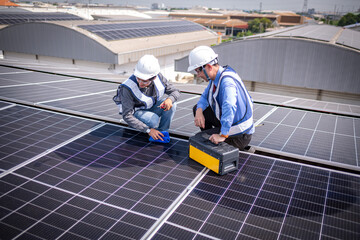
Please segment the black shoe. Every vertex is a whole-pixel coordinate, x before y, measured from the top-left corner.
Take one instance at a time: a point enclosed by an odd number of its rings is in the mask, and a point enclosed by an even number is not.
[[[245,152],[251,153],[255,153],[255,148],[251,146],[246,146],[244,149]]]

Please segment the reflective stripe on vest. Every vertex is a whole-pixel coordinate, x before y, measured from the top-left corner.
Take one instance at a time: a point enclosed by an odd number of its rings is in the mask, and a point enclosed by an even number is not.
[[[135,110],[142,109],[149,109],[154,105],[155,101],[154,97],[150,97],[141,92],[138,86],[136,80],[137,82],[135,75],[134,77],[132,76],[123,83],[122,84],[126,86],[132,93],[137,100],[144,104],[144,106],[139,107],[135,108]],[[165,87],[164,85],[158,76],[157,75],[154,81],[153,79],[155,88],[157,95],[157,100],[158,100],[164,95],[165,91]],[[117,105],[119,106],[120,112],[122,112],[122,106],[121,104]]]
[[[234,71],[225,69],[222,74],[220,78],[218,83],[218,87],[216,89],[213,93],[214,81],[212,81],[209,91],[208,98],[209,104],[210,106],[213,110],[215,114],[217,119],[220,121],[221,115],[220,107],[216,99],[219,93],[220,87],[221,82],[224,77],[229,77],[238,82],[240,85],[242,89],[241,89],[244,93],[247,100],[246,105],[251,108],[247,110],[241,120],[230,128],[228,135],[233,135],[240,134],[244,132],[250,128],[253,124],[253,117],[251,113],[251,116],[247,118],[246,119],[247,111],[253,112],[253,105],[252,100],[245,87],[239,76]]]

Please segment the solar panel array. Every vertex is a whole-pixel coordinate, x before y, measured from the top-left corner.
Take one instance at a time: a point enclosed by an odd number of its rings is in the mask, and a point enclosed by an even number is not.
[[[10,13],[2,12],[0,15],[0,24],[8,25],[13,24],[28,22],[52,21],[70,21],[83,20],[82,18],[72,14],[54,12],[56,13],[35,13],[31,12],[15,13]]]
[[[356,195],[360,194],[358,176],[347,176],[325,170],[275,160],[257,156],[240,155],[240,167],[238,171],[221,178],[212,173],[206,175],[155,235],[154,239],[165,238],[176,238],[183,235],[187,239],[195,239],[203,237],[221,239],[357,239],[359,235],[359,204]]]
[[[274,107],[269,105],[255,104],[254,111],[254,119],[257,125],[265,124],[256,128],[256,133],[253,137],[251,144],[261,149],[269,149],[278,153],[295,154],[300,158],[305,157],[317,160],[325,161],[331,164],[341,163],[345,166],[359,168],[359,162],[359,133],[354,130],[358,127],[358,117],[344,117],[333,115]],[[20,71],[16,69],[9,70],[5,67],[0,69],[0,94],[3,99],[40,106],[49,109],[117,123],[124,122],[118,113],[118,109],[112,100],[117,88],[118,84],[114,83],[88,80],[61,76],[29,71]],[[184,136],[191,136],[200,130],[194,125],[192,108],[198,101],[200,96],[189,93],[183,93],[177,103],[177,110],[171,125],[170,132]],[[297,102],[292,98],[285,97],[275,98],[269,95],[264,95],[265,99],[269,99],[282,105],[287,102]],[[328,109],[333,105],[329,105],[326,109]]]
[[[115,73],[110,72],[106,72],[91,68],[78,67],[75,65],[70,66],[66,64],[57,63],[56,66],[51,63],[35,62],[31,60],[22,60],[20,61],[16,59],[10,59],[4,58],[6,59],[0,59],[0,71],[3,67],[1,66],[7,66],[16,67],[21,69],[29,69],[33,71],[37,71],[61,75],[66,76],[73,76],[90,79],[105,80],[120,83],[127,79],[125,76]],[[24,70],[17,70],[22,71]]]
[[[360,106],[356,105],[344,104],[332,102],[320,101],[308,99],[277,95],[258,92],[250,92],[255,102],[293,107],[312,110],[321,111],[354,116],[360,116]],[[73,77],[73,76],[90,79],[114,82],[120,83],[126,80],[128,77],[117,74],[99,72],[95,72],[91,70],[79,69],[75,67],[61,66],[62,65],[53,66],[49,64],[38,63],[22,61],[21,62],[11,59],[0,59],[0,63],[3,67],[0,64],[0,75],[3,68],[4,70],[9,68],[5,66],[14,66],[23,69],[33,69],[38,71],[63,75]],[[188,92],[197,94],[201,94],[207,85],[189,84],[174,84],[177,88],[184,92]],[[17,69],[13,74],[24,72],[30,73],[30,71]],[[109,97],[104,96],[105,102]],[[118,115],[114,118],[118,119]],[[193,131],[189,133],[195,132]]]
[[[291,153],[323,160],[331,162],[346,164],[350,166],[360,167],[360,150],[358,147],[360,143],[360,119],[326,114],[322,114],[314,112],[308,112],[299,110],[282,108],[275,108],[273,112],[262,122],[264,125],[256,129],[256,133],[252,139],[252,145],[267,148],[282,152]]]
[[[288,239],[358,239],[360,235],[360,176],[356,175],[242,152],[239,156],[239,169],[224,176],[216,175],[188,157],[188,141],[172,137],[170,143],[166,145],[148,142],[148,134],[100,121],[104,119],[118,121],[117,109],[112,99],[117,87],[116,83],[87,80],[2,67],[0,71],[0,98],[9,102],[0,102],[0,132],[1,136],[0,159],[0,239],[22,238],[27,239],[106,239],[110,238],[161,239],[179,238],[190,239],[246,239],[255,238]],[[270,105],[254,104],[254,122],[265,124],[256,128],[252,143],[261,147],[265,145],[272,149],[291,152],[305,147],[310,135],[314,142],[308,149],[318,149],[320,153],[332,152],[328,161],[336,161],[341,143],[351,146],[343,152],[343,159],[356,159],[360,152],[351,152],[359,143],[359,120],[355,118],[277,107]],[[185,136],[199,131],[193,124],[192,108],[200,96],[184,92],[178,102],[177,110],[170,131]],[[63,113],[24,106],[20,103],[32,104]],[[73,116],[67,113],[90,117],[98,120]],[[330,138],[334,146],[327,145]]]
[[[66,239],[83,238],[92,239],[153,237],[157,239],[162,238],[184,238],[225,239],[262,238],[266,237],[307,239],[312,238],[335,238],[356,239],[360,233],[359,212],[360,193],[359,176],[350,175],[254,155],[240,154],[240,170],[221,177],[211,172],[204,171],[204,167],[188,158],[188,142],[173,138],[168,146],[148,142],[145,134],[109,124],[98,125],[94,130],[89,129],[97,122],[92,122],[88,130],[75,139],[67,141],[68,137],[59,138],[66,142],[54,147],[53,151],[35,156],[25,164],[2,170],[0,181],[0,223],[1,229],[0,238],[5,239],[21,238]],[[20,110],[35,114],[45,112],[24,107],[15,106],[6,110],[15,114]],[[61,121],[69,118],[69,116],[46,112]],[[73,119],[74,123],[86,122],[89,120]],[[43,124],[33,125],[40,132]],[[33,146],[40,146],[43,141],[39,140]]]
[[[52,148],[59,144],[68,140],[90,128],[98,124],[90,120],[79,119],[75,117],[65,116],[51,112],[38,110],[19,106],[13,106],[13,107],[2,109],[0,122],[1,130],[1,142],[0,153],[1,163],[0,168],[4,170],[8,170],[15,166]]]
[[[33,237],[50,239],[59,237],[68,238],[81,237],[96,238],[125,237],[140,238],[153,223],[159,218],[178,196],[195,178],[203,167],[187,158],[187,142],[174,140],[168,145],[160,145],[148,143],[146,135],[138,132],[107,124],[98,128],[55,149],[51,152],[37,158],[21,167],[16,166],[6,169],[0,180],[1,190],[1,213],[0,220],[1,230],[0,237],[4,239],[18,237],[26,238]],[[70,117],[62,115],[51,113],[61,122]],[[46,139],[38,138],[31,146],[40,146]],[[6,110],[16,115],[20,107],[14,107]],[[66,142],[69,137],[57,135],[57,140]],[[32,128],[38,127],[37,131],[42,131],[43,125],[33,123]],[[25,108],[29,115],[32,110],[36,114],[41,111]],[[73,125],[80,124],[85,121],[78,118],[78,122],[73,121]],[[8,161],[1,159],[1,163]],[[19,150],[24,146],[18,146]]]
[[[167,21],[145,22],[119,23],[107,24],[85,25],[79,25],[78,27],[82,28],[99,36],[109,41],[112,40],[117,40],[133,38],[146,37],[161,35],[181,33],[187,32],[200,31],[205,30],[204,26],[188,21],[179,21]]]

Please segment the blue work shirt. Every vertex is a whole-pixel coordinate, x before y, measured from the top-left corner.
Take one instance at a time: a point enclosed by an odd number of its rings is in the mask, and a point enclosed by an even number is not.
[[[221,81],[219,92],[218,96],[216,97],[218,104],[219,102],[221,116],[219,120],[221,124],[221,133],[227,136],[232,125],[236,123],[242,119],[247,111],[253,111],[249,106],[248,97],[246,96],[247,90],[234,80],[230,77],[225,76]],[[209,105],[208,99],[210,92],[210,88],[212,85],[212,81],[213,81],[217,89],[219,81],[222,74],[225,69],[220,66],[218,71],[214,80],[211,80],[201,96],[197,104],[197,108],[202,108],[204,111]],[[251,134],[255,131],[253,126],[243,133]],[[215,108],[214,104],[210,107],[214,110]]]

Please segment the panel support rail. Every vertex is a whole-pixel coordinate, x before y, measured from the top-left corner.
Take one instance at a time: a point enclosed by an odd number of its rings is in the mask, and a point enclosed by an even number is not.
[[[160,217],[149,229],[143,236],[140,240],[150,240],[157,232],[172,214],[185,199],[192,191],[195,187],[204,177],[209,171],[209,169],[208,168],[204,168],[194,179],[183,191],[175,200],[169,207]]]

